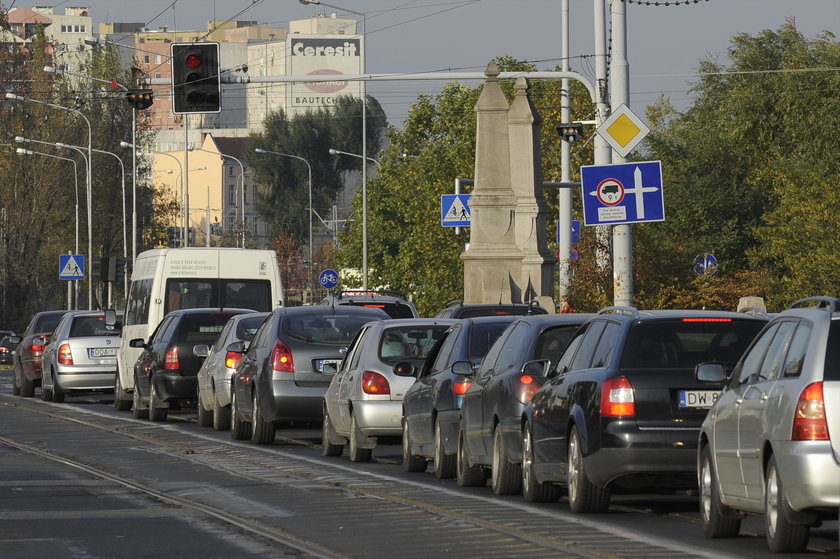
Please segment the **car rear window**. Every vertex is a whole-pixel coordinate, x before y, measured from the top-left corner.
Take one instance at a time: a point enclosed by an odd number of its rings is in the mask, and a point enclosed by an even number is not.
[[[243,318],[237,322],[236,331],[235,333],[238,340],[245,341],[250,341],[253,337],[259,327],[265,319],[265,315],[258,315],[256,316]]]
[[[344,314],[336,313],[334,314],[315,314],[308,316],[294,316],[284,321],[284,330],[287,335],[306,342],[334,344],[339,345],[348,345],[364,324],[382,316],[372,316],[373,313],[352,313]]]
[[[39,318],[33,333],[45,333],[52,332],[55,328],[62,317],[62,315],[58,314],[53,314],[49,315],[44,315]]]
[[[678,319],[636,322],[631,328],[620,367],[628,369],[667,368],[693,368],[698,364],[704,362],[723,362],[728,369],[733,367],[765,323],[758,321],[733,319],[724,321],[717,319],[710,321],[694,318],[682,318]]]
[[[490,316],[499,315],[497,316],[512,315],[523,316],[529,314],[529,310],[527,306],[523,306],[515,307],[506,305],[495,307],[465,307],[459,310],[456,309],[451,315],[454,318],[472,318],[484,316]],[[536,307],[531,310],[530,314],[547,314],[546,310],[540,307]]]
[[[355,306],[359,306],[369,308],[377,308],[381,309],[385,312],[392,318],[396,319],[403,318],[416,318],[410,306],[399,302],[361,301],[353,301],[346,303],[339,303]]]
[[[824,370],[824,381],[840,381],[840,320],[831,320],[826,350],[826,354]]]
[[[79,316],[74,318],[70,328],[69,337],[74,338],[78,337],[99,336],[119,336],[121,332],[119,326],[116,326],[110,330],[106,329],[104,316]]]
[[[474,363],[480,361],[487,353],[492,345],[506,328],[510,325],[510,322],[502,322],[498,323],[485,323],[473,325],[469,334],[469,347],[468,352],[469,360]]]
[[[443,325],[415,326],[403,326],[384,329],[379,350],[380,359],[385,362],[396,362],[407,359],[425,359],[431,349],[449,327],[448,323]]]
[[[223,328],[227,322],[235,313],[216,312],[212,313],[188,314],[183,317],[183,320],[178,330],[177,341],[181,342],[199,344],[203,343],[212,344],[218,337]]]

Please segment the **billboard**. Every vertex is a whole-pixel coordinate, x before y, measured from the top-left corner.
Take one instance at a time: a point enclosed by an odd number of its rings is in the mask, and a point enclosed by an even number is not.
[[[335,79],[322,82],[295,83],[291,85],[289,93],[290,97],[287,107],[294,107],[299,111],[332,106],[339,96],[346,95],[361,96],[361,81],[348,82],[341,79],[342,74],[362,74],[362,36],[351,36],[332,38],[313,36],[292,36],[289,40],[289,75],[336,75]]]

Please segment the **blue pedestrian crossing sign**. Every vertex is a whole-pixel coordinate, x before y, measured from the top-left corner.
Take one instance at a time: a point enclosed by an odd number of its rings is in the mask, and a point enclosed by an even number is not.
[[[594,165],[581,167],[582,194],[585,226],[610,225],[664,220],[664,203],[661,164],[660,160],[609,165]]]
[[[69,255],[59,255],[59,280],[84,280],[85,276],[85,256],[68,254]]]
[[[441,225],[445,227],[467,227],[471,225],[471,214],[469,206],[470,194],[457,194],[453,195],[441,195]]]

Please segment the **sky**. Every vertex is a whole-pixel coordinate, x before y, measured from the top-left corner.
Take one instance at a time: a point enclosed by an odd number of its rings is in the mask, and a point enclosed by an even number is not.
[[[303,5],[297,0],[74,0],[66,2],[0,0],[6,8],[51,4],[59,13],[64,7],[88,5],[96,29],[101,22],[144,22],[149,29],[206,29],[208,20],[249,20],[271,26],[288,27],[288,21],[334,11],[341,17],[358,17],[344,10],[365,13],[367,73],[436,72],[450,70],[480,73],[495,56],[509,56],[534,63],[540,70],[550,70],[561,63],[561,0],[331,0],[337,7]],[[627,50],[630,74],[630,107],[639,115],[662,94],[681,110],[690,104],[689,88],[699,61],[710,57],[725,61],[731,38],[740,33],[755,34],[764,29],[778,30],[792,16],[799,31],[809,39],[826,30],[840,37],[840,0],[657,0],[648,0],[631,0],[627,7]],[[570,0],[570,69],[594,78],[593,4],[596,0]],[[391,123],[399,126],[420,92],[436,94],[444,83],[439,81],[369,83],[367,93],[379,99]]]

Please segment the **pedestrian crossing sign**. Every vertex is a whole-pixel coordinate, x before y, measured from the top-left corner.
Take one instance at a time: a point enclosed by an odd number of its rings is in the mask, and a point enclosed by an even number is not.
[[[458,194],[454,195],[441,195],[441,225],[445,227],[467,227],[471,225],[471,214],[469,204],[470,194]]]
[[[84,280],[85,276],[85,256],[68,254],[69,255],[59,255],[59,280]]]

